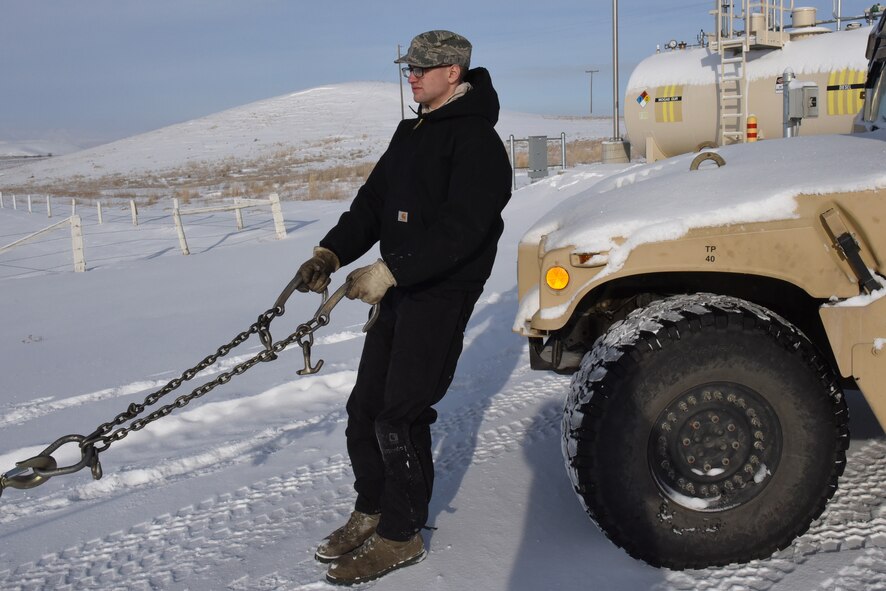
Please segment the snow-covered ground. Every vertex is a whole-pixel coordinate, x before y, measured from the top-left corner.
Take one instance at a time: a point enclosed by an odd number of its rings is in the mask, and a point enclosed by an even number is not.
[[[87,471],[54,478],[31,490],[6,489],[0,499],[0,589],[127,589],[268,590],[327,589],[324,567],[312,559],[316,542],[346,519],[354,498],[344,442],[344,404],[355,377],[367,306],[345,300],[333,311],[330,325],[318,331],[312,355],[326,362],[318,374],[301,378],[302,352],[293,346],[273,362],[260,364],[165,418],[116,442],[101,457],[105,477],[94,482]],[[543,212],[623,168],[593,164],[516,191],[505,212],[506,225],[496,265],[467,330],[465,347],[452,388],[438,407],[440,418],[434,427],[437,480],[430,521],[437,529],[424,534],[430,553],[426,561],[363,587],[383,590],[692,589],[770,589],[776,591],[820,589],[886,589],[886,438],[859,392],[849,392],[853,436],[841,487],[820,520],[791,546],[767,560],[721,568],[682,572],[655,569],[632,559],[609,542],[584,515],[572,491],[560,454],[560,420],[569,378],[530,370],[525,342],[510,331],[517,306],[514,266],[518,241]],[[63,228],[0,256],[0,472],[68,433],[86,434],[190,368],[252,324],[271,305],[299,265],[344,209],[347,202],[284,202],[287,239],[278,242],[266,207],[246,212],[244,230],[237,233],[232,212],[185,217],[191,256],[181,256],[168,203],[140,209],[140,226],[132,227],[128,209],[106,206],[101,226],[92,207],[77,206],[84,223],[87,273],[72,273],[69,233]],[[8,244],[68,214],[60,204],[49,221],[40,201],[33,210],[0,208],[0,245]],[[320,297],[297,293],[270,329],[278,340],[314,315]],[[262,351],[254,337],[166,399],[186,392]],[[78,459],[73,453],[57,454],[65,465]]]

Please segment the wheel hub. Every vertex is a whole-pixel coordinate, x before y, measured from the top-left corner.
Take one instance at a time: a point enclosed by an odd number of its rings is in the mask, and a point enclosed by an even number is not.
[[[662,411],[656,421],[650,442],[650,468],[661,491],[673,501],[696,510],[722,510],[749,500],[759,492],[768,480],[767,476],[773,471],[779,454],[781,437],[779,425],[772,408],[760,394],[740,384],[718,383],[693,388],[677,398]]]

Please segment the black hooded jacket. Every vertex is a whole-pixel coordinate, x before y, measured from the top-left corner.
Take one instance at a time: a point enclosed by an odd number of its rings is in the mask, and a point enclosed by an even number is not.
[[[431,112],[400,123],[387,149],[354,199],[349,209],[319,244],[335,252],[343,266],[353,262],[379,241],[381,254],[400,287],[481,288],[490,274],[503,227],[501,213],[511,195],[511,168],[505,148],[494,128],[499,116],[499,102],[487,69],[477,68],[469,71],[464,79],[473,86],[465,95]]]

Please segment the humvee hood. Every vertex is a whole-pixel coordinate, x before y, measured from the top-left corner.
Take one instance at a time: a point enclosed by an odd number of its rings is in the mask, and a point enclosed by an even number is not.
[[[886,129],[874,132],[854,135],[797,137],[722,147],[715,150],[727,163],[720,167],[708,159],[695,171],[690,171],[690,164],[697,154],[686,154],[649,164],[632,166],[622,172],[608,176],[558,205],[534,224],[520,241],[525,244],[537,244],[545,237],[544,252],[570,246],[579,252],[610,252],[608,274],[618,269],[631,249],[641,244],[679,238],[693,228],[790,219],[796,217],[797,196],[886,188]]]

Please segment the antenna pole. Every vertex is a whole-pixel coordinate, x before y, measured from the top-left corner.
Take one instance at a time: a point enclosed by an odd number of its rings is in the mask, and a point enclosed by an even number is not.
[[[401,64],[397,63],[397,75],[399,82],[400,92],[401,114],[401,120],[405,119],[405,111],[403,89],[403,77],[400,71],[400,65]],[[397,59],[399,60],[401,57],[401,47],[399,43],[397,46]]]

